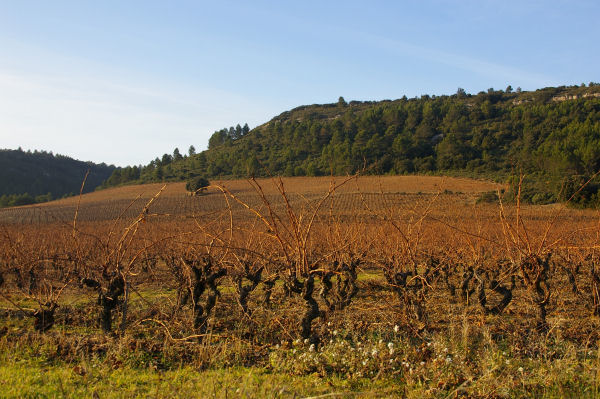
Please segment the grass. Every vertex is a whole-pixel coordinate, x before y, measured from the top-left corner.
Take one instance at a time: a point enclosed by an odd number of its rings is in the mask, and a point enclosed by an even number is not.
[[[565,397],[596,398],[599,392],[599,359],[597,350],[583,351],[567,341],[548,339],[540,356],[533,358],[521,356],[512,351],[510,342],[496,342],[481,332],[464,335],[455,331],[433,334],[420,343],[392,331],[360,341],[351,338],[355,332],[342,330],[317,351],[301,341],[270,348],[269,363],[265,365],[199,368],[185,365],[162,369],[151,362],[145,364],[115,361],[114,355],[98,356],[83,356],[67,361],[49,355],[51,343],[41,336],[39,345],[10,344],[3,337],[0,348],[0,398],[47,397],[89,397],[112,398],[153,397],[252,398],[349,397],[356,398],[401,396],[411,398],[481,397],[508,398],[516,397],[561,398]],[[123,350],[122,356],[136,356],[136,352]]]
[[[324,379],[314,376],[295,377],[282,373],[273,373],[267,370],[258,368],[236,368],[216,370],[200,371],[187,367],[171,371],[160,372],[152,370],[142,370],[129,368],[117,369],[92,364],[82,365],[64,365],[48,367],[42,363],[31,361],[0,365],[0,390],[2,397],[64,397],[68,398],[91,397],[114,398],[153,397],[161,398],[180,397],[192,397],[213,398],[236,397],[245,398],[262,397],[277,398],[321,395],[336,390],[340,393],[339,397],[349,396],[354,397],[358,396],[348,394],[354,387],[349,388],[347,383],[340,379]],[[397,393],[392,387],[379,388],[366,384],[370,391],[364,397],[380,396]]]
[[[335,392],[337,397],[385,397],[399,393],[399,387],[389,380],[354,379],[350,381],[344,378],[333,376],[324,378],[316,374],[299,376],[284,372],[279,372],[263,367],[232,367],[204,370],[188,366],[178,367],[168,370],[160,370],[150,363],[147,367],[134,367],[118,362],[112,364],[105,359],[95,358],[88,359],[84,358],[74,362],[52,361],[46,357],[27,351],[13,348],[0,354],[0,398],[47,397],[91,397],[114,398],[151,397],[165,398],[176,397],[224,398],[229,397],[252,398],[256,397],[291,398],[320,395]]]

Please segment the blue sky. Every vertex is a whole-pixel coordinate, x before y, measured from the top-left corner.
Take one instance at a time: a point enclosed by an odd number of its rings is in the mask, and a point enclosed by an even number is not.
[[[410,1],[218,1],[0,1],[0,148],[42,149],[82,159],[123,165],[145,163],[177,147],[184,153],[191,144],[201,151],[214,130],[245,122],[254,127],[291,108],[305,104],[335,102],[340,95],[348,100],[378,100],[434,94],[453,94],[459,86],[472,93],[510,85],[528,90],[549,86],[578,84],[599,81],[600,2],[595,0],[547,1],[432,0]]]

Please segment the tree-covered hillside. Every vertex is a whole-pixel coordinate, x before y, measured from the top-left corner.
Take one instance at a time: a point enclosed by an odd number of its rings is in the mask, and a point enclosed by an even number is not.
[[[84,190],[86,192],[92,191],[111,175],[116,167],[103,164],[97,164],[79,161],[62,155],[56,155],[43,151],[27,152],[20,150],[5,150],[0,150],[0,206],[20,205],[29,203],[46,201],[53,198],[58,198],[71,193],[78,193],[87,170],[90,171]]]
[[[506,179],[511,175],[522,173],[532,176],[539,185],[524,194],[537,202],[550,202],[564,196],[565,177],[572,187],[600,169],[600,85],[591,83],[582,86],[546,88],[531,92],[514,91],[510,86],[503,90],[491,89],[472,96],[461,89],[451,96],[423,96],[419,98],[366,102],[352,101],[348,103],[342,98],[331,104],[302,106],[283,113],[263,125],[249,131],[233,128],[220,130],[211,137],[209,150],[196,154],[191,148],[188,155],[182,156],[178,151],[172,156],[167,154],[143,167],[116,169],[106,185],[116,185],[133,181],[145,182],[168,180],[183,180],[199,175],[226,177],[273,174],[292,176],[354,173],[366,165],[368,173],[389,174],[424,173],[457,173]],[[583,194],[594,195],[594,186],[590,185]]]

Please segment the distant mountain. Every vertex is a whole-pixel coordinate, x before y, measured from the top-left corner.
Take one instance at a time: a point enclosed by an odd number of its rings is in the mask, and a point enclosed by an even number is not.
[[[87,171],[90,171],[85,187],[84,192],[92,191],[111,175],[116,168],[110,165],[79,161],[66,156],[58,155],[43,151],[26,152],[21,150],[12,150],[2,149],[0,153],[0,195],[5,197],[4,204],[0,200],[0,205],[9,205],[6,197],[11,196],[15,197],[26,193],[33,198],[41,195],[40,200],[46,200],[52,198],[59,198],[70,193],[78,194],[83,180]],[[25,199],[24,203],[31,202]],[[22,202],[17,201],[17,205]]]
[[[298,176],[351,174],[366,167],[366,173],[389,174],[404,174],[411,173],[460,174],[506,180],[512,175],[527,174],[536,185],[523,190],[524,197],[539,204],[560,200],[568,191],[564,187],[576,187],[600,169],[600,85],[591,82],[589,85],[552,87],[526,92],[519,89],[490,90],[470,95],[460,88],[455,94],[368,102],[352,101],[348,103],[340,97],[337,103],[302,106],[283,113],[268,122],[249,131],[242,128],[223,129],[214,133],[209,141],[209,150],[196,154],[192,149],[184,156],[177,149],[172,155],[166,154],[143,167],[116,169],[105,185],[117,185],[130,182],[145,182],[185,180],[198,175],[213,177],[234,177],[275,175]],[[594,196],[600,204],[600,198],[593,183],[586,190],[587,201]]]

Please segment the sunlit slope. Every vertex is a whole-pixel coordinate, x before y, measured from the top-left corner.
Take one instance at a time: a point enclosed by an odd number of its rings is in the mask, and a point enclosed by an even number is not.
[[[128,186],[108,189],[38,205],[4,209],[0,210],[0,223],[71,222],[79,205],[78,221],[112,220],[121,216],[126,218],[138,215],[149,200],[158,195],[150,209],[151,213],[167,217],[195,217],[203,215],[240,210],[243,203],[261,209],[266,205],[248,180],[235,180],[215,181],[206,194],[193,197],[185,190],[185,183],[152,184]],[[492,182],[462,178],[427,176],[370,176],[350,179],[345,177],[304,177],[282,178],[284,189],[292,205],[307,209],[325,195],[334,183],[337,187],[332,200],[337,214],[358,214],[367,212],[367,208],[374,209],[397,206],[415,201],[418,197],[433,197],[438,193],[464,204],[473,203],[478,193],[500,189],[501,185]],[[277,186],[278,179],[256,179],[267,201],[274,207],[281,207],[285,203]],[[218,185],[234,196],[227,201]]]

